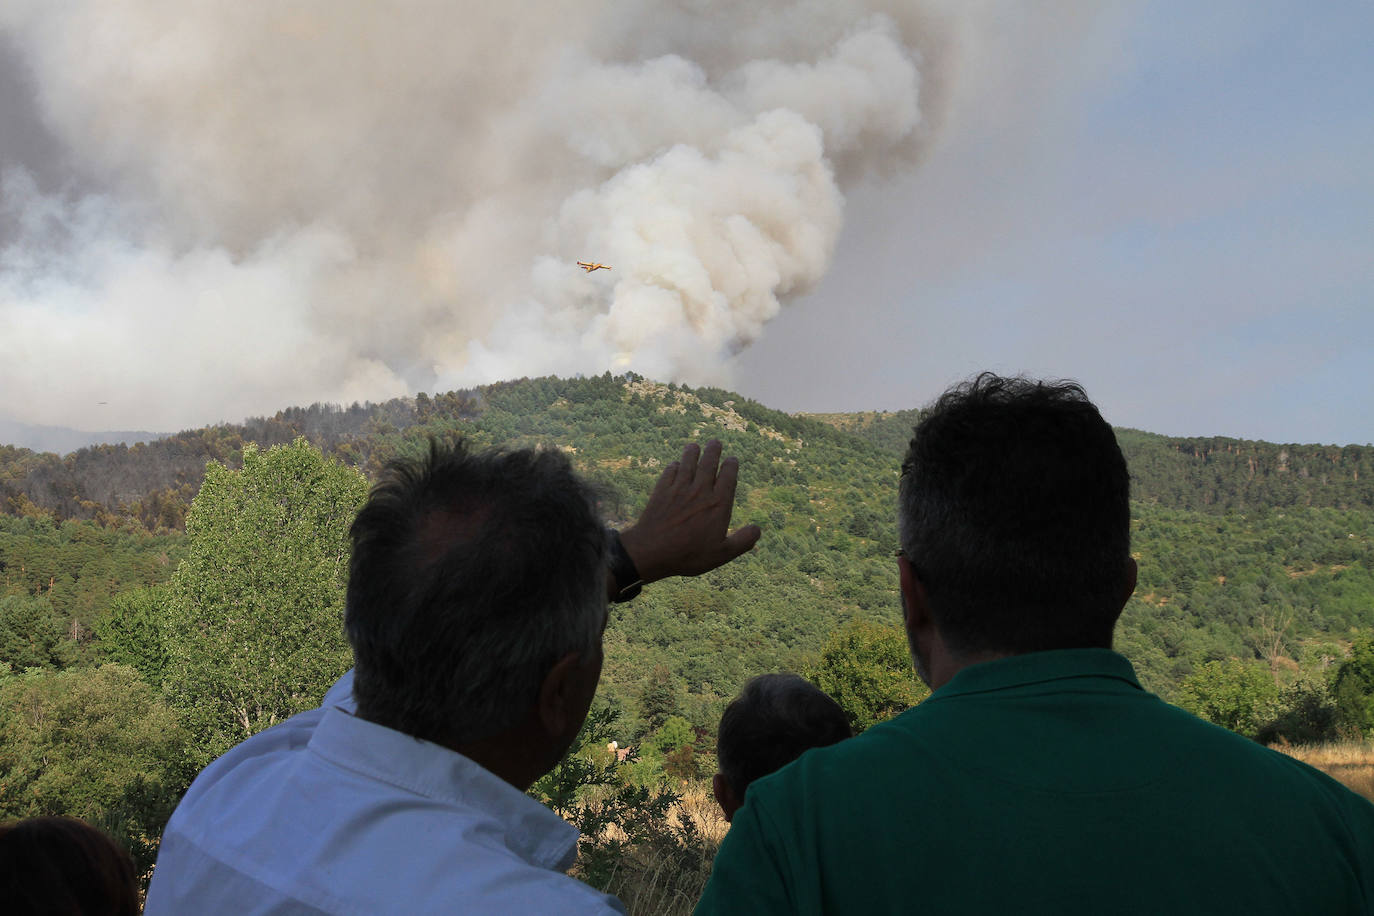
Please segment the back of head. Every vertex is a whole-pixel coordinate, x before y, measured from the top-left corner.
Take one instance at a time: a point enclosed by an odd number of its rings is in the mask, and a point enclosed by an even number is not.
[[[67,916],[133,916],[139,912],[138,889],[132,858],[104,833],[76,818],[50,817],[32,818],[0,826],[0,899],[5,913],[21,916],[28,914],[61,914]]]
[[[597,652],[606,617],[604,565],[605,537],[592,490],[575,474],[564,454],[550,450],[472,452],[461,442],[449,448],[433,443],[425,459],[392,463],[350,529],[353,543],[346,607],[346,628],[356,659],[354,694],[361,717],[418,737],[447,744],[484,738],[515,724],[533,705],[542,678],[555,661],[570,652]]]
[[[1002,377],[986,373],[943,394],[916,427],[903,467],[900,501],[901,548],[924,586],[932,614],[946,642],[954,652],[1013,654],[1060,648],[1107,647],[1129,583],[1129,474],[1113,432],[1078,384]]]
[[[805,679],[795,674],[766,674],[751,679],[736,699],[726,708],[719,727],[717,750],[720,771],[728,781],[737,799],[742,801],[749,785],[755,780],[776,771],[812,748],[832,745],[852,735],[845,712],[832,698]]]

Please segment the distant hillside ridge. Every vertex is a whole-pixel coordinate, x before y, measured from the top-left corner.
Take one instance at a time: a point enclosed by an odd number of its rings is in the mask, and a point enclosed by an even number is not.
[[[65,454],[90,445],[124,443],[146,442],[162,437],[165,433],[142,430],[115,430],[85,431],[67,427],[27,424],[0,418],[0,443],[5,443],[39,452],[50,452]]]
[[[1351,508],[1374,508],[1374,447],[1367,445],[1282,444],[1222,437],[1171,437],[1128,428],[1116,428],[1116,435],[1131,469],[1134,499],[1167,507],[1207,511],[1255,511],[1264,508],[1310,507]],[[922,412],[918,410],[803,415],[864,439],[897,456],[903,455]]]
[[[803,413],[798,415],[831,425],[850,434],[869,441],[883,449],[899,456],[904,455],[912,435],[913,428],[920,420],[923,413],[922,409],[911,409],[894,412],[874,411],[844,413]]]
[[[146,443],[87,446],[63,457],[0,444],[0,514],[51,517],[55,520],[92,519],[111,524],[130,519],[151,531],[182,529],[188,504],[199,490],[207,463],[214,460],[234,468],[241,465],[243,447],[251,442],[265,449],[302,437],[345,463],[375,472],[384,460],[373,455],[378,439],[433,419],[457,421],[478,415],[481,401],[471,392],[454,391],[440,395],[345,406],[326,404],[287,408],[270,417],[251,418],[240,424],[222,424],[174,433]]]
[[[1285,444],[1217,437],[1167,437],[1131,429],[1117,429],[1117,436],[1132,472],[1134,497],[1172,507],[1200,510],[1239,511],[1306,506],[1346,509],[1374,507],[1374,447],[1363,445],[1344,446]]]
[[[648,429],[693,435],[718,423],[796,446],[770,462],[798,462],[803,442],[829,446],[819,451],[809,449],[805,461],[821,461],[857,450],[871,454],[864,460],[890,464],[893,473],[921,411],[788,415],[731,391],[656,383],[633,374],[587,378],[526,378],[459,391],[347,406],[321,404],[283,409],[273,416],[188,430],[147,443],[87,446],[65,456],[0,445],[0,514],[134,524],[155,532],[181,530],[189,502],[198,492],[208,460],[236,467],[248,442],[266,448],[301,438],[374,479],[387,460],[426,437],[476,431],[482,444],[595,442],[609,477],[622,464],[642,460]],[[1166,507],[1208,511],[1247,511],[1289,507],[1374,508],[1374,447],[1286,445],[1219,438],[1180,439],[1120,428],[1117,434],[1131,466],[1136,500]],[[700,417],[698,424],[667,423],[669,417]],[[866,518],[854,522],[857,531],[869,523]],[[829,471],[842,478],[844,467]]]

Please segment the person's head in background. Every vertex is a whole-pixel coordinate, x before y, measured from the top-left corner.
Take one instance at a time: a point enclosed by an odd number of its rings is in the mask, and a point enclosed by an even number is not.
[[[66,916],[134,916],[139,913],[138,885],[131,857],[103,832],[76,818],[46,816],[0,824],[0,909],[14,916],[33,914],[60,914]]]
[[[713,777],[713,791],[728,823],[743,804],[748,787],[755,780],[771,773],[796,759],[809,749],[831,745],[853,735],[845,712],[832,698],[798,674],[761,674],[750,680],[736,699],[726,708],[719,727],[717,749],[719,771]]]

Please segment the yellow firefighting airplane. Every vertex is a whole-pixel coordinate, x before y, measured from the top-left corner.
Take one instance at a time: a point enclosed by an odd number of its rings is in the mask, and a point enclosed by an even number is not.
[[[612,270],[610,266],[594,262],[587,262],[577,261],[577,265],[589,273],[599,269]]]

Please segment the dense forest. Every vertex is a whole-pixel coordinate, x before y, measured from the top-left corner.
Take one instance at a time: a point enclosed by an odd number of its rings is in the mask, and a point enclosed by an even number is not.
[[[604,491],[604,512],[614,524],[634,518],[659,471],[688,440],[718,437],[742,463],[735,522],[760,524],[765,534],[754,552],[704,578],[657,583],[611,613],[599,732],[639,751],[626,772],[633,783],[709,774],[719,712],[750,675],[771,670],[801,670],[837,696],[859,728],[922,697],[906,662],[896,592],[894,504],[901,456],[919,412],[793,416],[726,391],[608,375],[577,379],[537,378],[377,404],[292,408],[267,418],[194,430],[131,446],[94,446],[61,457],[0,445],[0,816],[63,810],[102,820],[150,860],[159,822],[199,766],[245,735],[315,702],[348,662],[338,623],[347,519],[386,460],[422,448],[429,437],[465,436],[475,444],[561,448]],[[1308,741],[1374,722],[1374,449],[1165,437],[1126,429],[1117,431],[1133,475],[1133,547],[1140,565],[1139,589],[1126,608],[1117,641],[1149,689],[1238,731],[1268,739]],[[289,656],[291,679],[274,674]]]
[[[1374,488],[1370,484],[1370,474],[1374,472],[1374,445],[1333,446],[1282,444],[1219,437],[1205,438],[1169,437],[1127,428],[1116,428],[1116,435],[1131,469],[1135,499],[1163,506],[1216,513],[1302,506],[1345,508],[1374,508]],[[912,411],[801,415],[839,428],[899,456],[903,454],[921,410]]]

